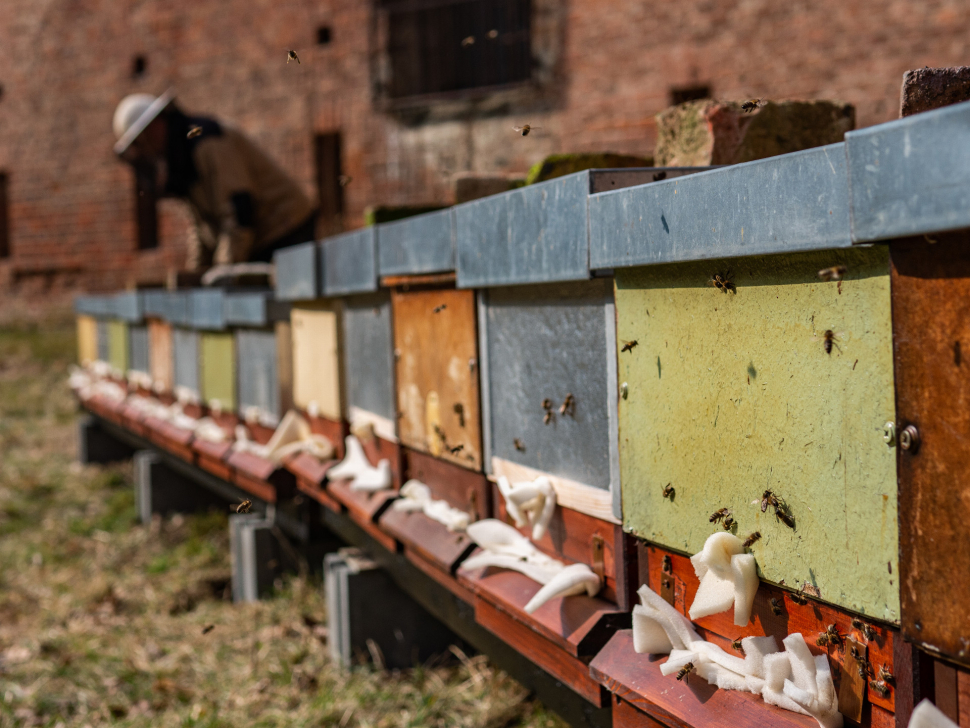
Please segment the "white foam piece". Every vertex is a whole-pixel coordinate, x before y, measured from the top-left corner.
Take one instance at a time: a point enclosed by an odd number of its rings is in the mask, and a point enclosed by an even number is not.
[[[565,567],[540,589],[524,607],[524,611],[530,614],[549,601],[554,598],[578,595],[584,593],[591,597],[598,593],[601,586],[601,579],[586,564],[576,563]]]
[[[467,533],[482,551],[465,560],[461,567],[472,569],[492,566],[516,570],[541,584],[547,584],[565,568],[565,564],[542,553],[526,538],[513,527],[496,519],[483,519],[468,526]]]
[[[507,510],[519,528],[527,524],[532,525],[532,539],[538,541],[545,534],[555,510],[557,502],[555,491],[548,477],[541,476],[530,482],[511,483],[506,476],[501,476],[497,484],[500,492],[505,500]]]
[[[829,663],[827,656],[823,654],[815,656],[816,670],[816,682],[819,704],[829,711],[837,711],[838,702],[837,693],[836,693]]]
[[[783,690],[774,690],[766,686],[761,693],[763,698],[766,703],[794,712],[805,715],[810,715],[810,713],[800,706],[800,705],[784,694]]]
[[[465,512],[450,506],[446,501],[433,499],[431,490],[427,485],[415,479],[411,479],[402,486],[399,498],[393,502],[392,506],[394,510],[409,512],[421,511],[430,518],[446,526],[450,532],[465,531],[470,524],[470,516]]]
[[[777,653],[778,649],[777,643],[773,636],[749,637],[741,639],[744,652],[746,666],[745,673],[749,675],[764,679],[765,675],[764,659],[766,655]]]
[[[759,584],[754,556],[743,553],[743,542],[732,534],[718,532],[707,538],[703,550],[690,559],[701,584],[689,611],[691,618],[696,619],[725,611],[733,605],[735,609],[734,621],[737,626],[744,626],[748,624],[755,595]]]
[[[731,560],[735,593],[734,605],[735,609],[734,616],[734,623],[738,626],[745,626],[749,623],[754,600],[759,586],[755,557],[750,554],[733,555]]]
[[[816,677],[816,666],[814,657],[811,653],[801,633],[792,633],[783,640],[790,662],[793,682],[799,689],[808,691],[814,694],[817,690]]]
[[[761,694],[764,689],[766,684],[764,679],[748,675],[746,678],[746,691],[756,694]]]
[[[689,650],[672,650],[667,661],[660,665],[660,670],[663,675],[669,675],[678,672],[682,667],[688,663],[694,663],[695,667],[700,663],[700,659],[697,654]]]
[[[764,656],[764,677],[767,685],[766,689],[781,693],[783,690],[784,681],[791,677],[791,664],[788,655],[783,652],[772,654]]]
[[[784,694],[796,702],[808,711],[810,711],[816,700],[815,694],[797,687],[791,680],[786,680],[783,689]]]
[[[656,619],[665,630],[674,648],[685,649],[692,643],[700,639],[689,620],[661,597],[646,585],[642,585],[638,591],[642,604],[654,610],[657,614]]]
[[[744,658],[734,655],[729,654],[723,650],[720,646],[706,641],[691,642],[690,648],[702,654],[711,661],[738,675],[743,675],[747,674],[747,665]]]
[[[655,612],[648,608],[637,604],[633,609],[632,618],[633,642],[635,652],[639,654],[668,654],[673,648],[672,644],[664,629],[654,616]]]
[[[924,698],[916,707],[912,712],[910,720],[908,724],[908,728],[958,728],[957,724],[952,721],[944,714],[928,699]]]
[[[378,463],[378,467],[371,466],[358,439],[352,435],[345,437],[346,453],[344,460],[331,468],[327,473],[328,480],[332,481],[352,479],[351,488],[354,489],[354,484],[358,484],[357,489],[372,491],[379,490],[389,487],[391,482],[390,461],[383,460]]]

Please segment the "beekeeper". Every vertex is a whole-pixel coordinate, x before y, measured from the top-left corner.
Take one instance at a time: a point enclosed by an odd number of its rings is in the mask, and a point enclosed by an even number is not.
[[[113,128],[118,140],[113,149],[121,158],[134,165],[150,165],[154,171],[161,196],[180,198],[188,201],[195,223],[188,244],[188,269],[199,270],[220,264],[271,261],[273,250],[314,239],[315,209],[301,188],[265,153],[235,128],[210,118],[188,116],[177,107],[170,91],[156,98],[147,94],[131,94],[120,102],[114,114]]]

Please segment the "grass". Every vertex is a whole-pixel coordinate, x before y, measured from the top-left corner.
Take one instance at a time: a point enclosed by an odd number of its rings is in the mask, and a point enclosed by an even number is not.
[[[221,513],[157,518],[148,526],[136,523],[130,465],[82,466],[74,461],[75,404],[65,382],[75,346],[72,324],[65,321],[0,328],[0,726],[178,726],[208,728],[235,726],[323,726],[387,728],[394,726],[564,726],[505,674],[489,666],[484,656],[465,657],[446,665],[385,674],[364,666],[345,671],[331,662],[327,648],[325,603],[320,584],[294,577],[281,583],[274,598],[256,604],[234,605],[226,599],[229,564],[226,515]]]

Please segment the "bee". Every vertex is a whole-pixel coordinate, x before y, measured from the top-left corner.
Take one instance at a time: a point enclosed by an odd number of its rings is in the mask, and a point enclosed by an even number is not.
[[[497,38],[499,34],[499,32],[495,29],[491,29],[486,35],[486,37],[491,40],[493,40]]]
[[[197,125],[192,125],[188,131],[187,135],[187,139],[191,139],[200,136],[203,132],[202,127]]]
[[[553,415],[553,411],[546,411],[545,416],[544,414],[543,421],[544,425],[548,425],[552,419]]]
[[[824,339],[823,345],[825,350],[826,354],[830,355],[834,344],[834,332],[831,330],[826,330],[823,335]]]
[[[205,626],[202,630],[202,635],[205,635],[209,633],[213,630],[214,630],[215,626],[214,624],[212,624]]]
[[[716,510],[709,518],[709,522],[714,523],[718,522],[725,517],[731,512],[727,507]]]
[[[621,350],[621,353],[628,352],[632,352],[633,348],[635,348],[638,344],[638,340],[624,341],[624,345]]]
[[[770,606],[772,611],[775,616],[780,616],[782,613],[782,603],[778,599],[773,597],[769,600]]]
[[[437,314],[438,313],[439,313],[447,308],[447,304],[441,304],[433,309],[433,313]]]
[[[833,644],[841,645],[843,641],[842,637],[839,632],[835,624],[829,624],[826,630],[830,643]]]
[[[876,636],[876,632],[872,626],[863,622],[857,618],[852,620],[852,627],[861,631],[867,641],[873,640]]]
[[[756,541],[760,540],[761,536],[760,532],[756,531],[748,536],[748,538],[743,542],[742,547],[745,548],[750,548]]]
[[[662,561],[662,571],[667,574],[672,573],[672,561],[669,554],[664,554]]]
[[[846,274],[847,270],[846,266],[841,265],[831,267],[819,270],[818,275],[819,279],[823,281],[839,281]]]
[[[807,604],[808,600],[802,595],[798,593],[793,593],[789,596],[795,603],[803,606]]]
[[[851,647],[850,652],[851,656],[855,659],[858,664],[858,671],[861,678],[867,679],[871,671],[871,666],[865,655],[859,651],[856,647]]]
[[[570,416],[574,416],[575,406],[575,400],[572,393],[568,393],[564,401],[559,410],[560,414],[563,415],[569,414]]]
[[[894,675],[885,665],[881,665],[879,672],[879,680],[885,683],[892,683],[894,680]]]
[[[777,508],[779,504],[778,500],[771,490],[765,490],[761,502],[761,512],[765,513],[768,507],[771,506]]]
[[[761,97],[756,99],[750,99],[742,103],[741,106],[742,112],[749,113],[760,107],[764,105],[764,101]]]
[[[455,403],[453,406],[453,412],[457,415],[459,419],[459,423],[460,427],[465,428],[464,408],[462,403]]]
[[[469,47],[475,43],[475,36],[471,35],[462,39],[461,44],[462,47]]]
[[[249,513],[252,506],[252,500],[243,500],[236,508],[236,513]]]
[[[880,696],[884,698],[887,697],[890,691],[888,686],[885,681],[877,680],[871,680],[869,683],[870,688]]]
[[[338,178],[338,182],[341,187],[345,187],[350,184],[353,180],[352,176],[344,174],[341,174]]]
[[[661,181],[667,178],[667,171],[660,171],[653,174],[653,181]]]
[[[457,445],[457,446],[449,448],[450,453],[454,455],[454,454],[458,454],[460,452],[464,449],[464,445],[462,444]]]
[[[668,483],[663,489],[662,493],[664,498],[671,498],[674,494],[674,489],[671,483]]]
[[[730,271],[726,272],[728,273],[722,274],[716,273],[709,279],[708,284],[716,288],[725,294],[730,291],[737,292],[733,282]]]
[[[513,443],[516,450],[520,452],[525,452],[525,446],[523,442],[518,438],[514,438]]]
[[[741,642],[742,638],[740,636],[732,641],[732,648],[744,654],[744,650]]]
[[[534,130],[540,129],[543,127],[537,127],[526,124],[520,127],[517,126],[512,129],[517,132],[518,132],[523,136],[527,136],[530,132]]]
[[[301,63],[299,58],[295,50],[288,50],[287,55],[287,65],[291,61],[295,61],[299,64]]]
[[[736,522],[734,520],[732,516],[729,515],[724,518],[722,525],[725,531],[730,530],[734,526]]]
[[[795,529],[795,522],[793,518],[786,512],[781,508],[776,506],[775,511],[775,516],[785,524],[788,528]]]
[[[827,633],[822,632],[817,635],[816,641],[816,645],[820,646],[824,646],[828,645],[829,641],[829,637]]]
[[[689,674],[695,670],[694,664],[692,662],[688,662],[681,668],[677,674],[677,680],[680,681],[686,680],[689,684],[689,680],[688,678]]]

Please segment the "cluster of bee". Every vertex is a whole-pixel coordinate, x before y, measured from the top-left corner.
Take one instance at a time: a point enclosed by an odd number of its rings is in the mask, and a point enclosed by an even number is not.
[[[771,490],[765,490],[762,497],[761,504],[761,512],[764,514],[769,506],[773,507],[776,518],[780,520],[788,527],[794,529],[795,527],[795,522],[783,500],[778,498]]]
[[[861,631],[867,641],[873,640],[876,636],[875,629],[869,624],[863,622],[857,618],[854,618],[851,623],[853,628]]]
[[[838,646],[842,645],[843,639],[835,624],[831,624],[827,627],[826,631],[819,634],[816,640],[816,644],[819,646],[833,645]]]
[[[541,404],[542,408],[545,412],[543,420],[544,425],[548,425],[553,417],[553,402],[548,398],[544,398]]]
[[[568,393],[563,403],[559,408],[559,414],[563,416],[567,415],[574,416],[575,412],[575,398],[572,393]],[[553,411],[555,407],[554,403],[547,397],[541,401],[541,406],[544,412],[543,422],[546,426],[550,423],[554,415]]]
[[[725,530],[730,530],[736,523],[729,508],[721,508],[714,512],[709,518],[709,522],[714,523],[720,522],[724,529]]]
[[[437,314],[446,309],[447,308],[447,304],[441,304],[433,309],[433,314]]]

